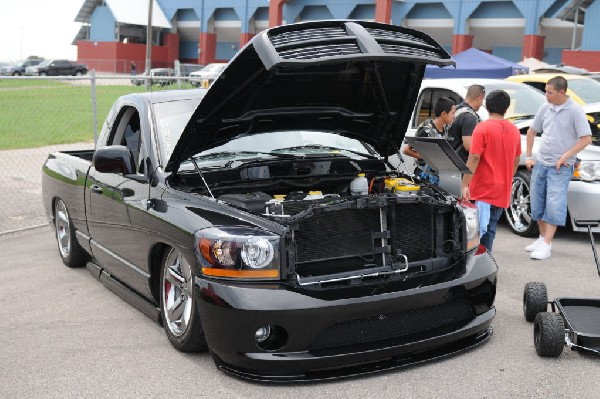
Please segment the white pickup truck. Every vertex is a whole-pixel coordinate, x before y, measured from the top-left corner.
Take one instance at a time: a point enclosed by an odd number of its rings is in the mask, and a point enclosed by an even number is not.
[[[532,221],[529,196],[531,174],[524,166],[526,132],[537,110],[546,100],[543,93],[524,84],[495,79],[460,79],[427,79],[422,82],[414,111],[406,135],[410,137],[415,135],[418,125],[427,119],[433,119],[433,105],[439,97],[451,97],[457,104],[464,99],[468,87],[475,83],[483,85],[488,93],[493,90],[500,89],[504,90],[511,96],[511,104],[506,115],[521,131],[523,152],[520,167],[513,180],[510,205],[505,214],[511,230],[518,235],[527,236],[534,236],[538,234],[537,224]],[[583,106],[592,127],[594,142],[578,155],[581,161],[576,169],[568,190],[568,217],[574,231],[587,232],[587,226],[582,222],[600,220],[600,150],[598,138],[600,115],[600,103]],[[413,170],[414,159],[407,157],[403,157],[404,165],[409,172]],[[484,106],[478,111],[482,119],[487,119],[488,113]],[[600,232],[600,228],[592,228],[593,232]],[[534,154],[537,149],[537,142],[534,146]]]

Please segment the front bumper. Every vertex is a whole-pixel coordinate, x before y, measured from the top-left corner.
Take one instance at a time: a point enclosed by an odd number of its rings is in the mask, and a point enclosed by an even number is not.
[[[567,196],[568,196],[568,208],[572,227],[574,231],[581,232],[587,232],[587,226],[578,226],[576,220],[585,221],[596,221],[600,222],[600,182],[571,181],[569,185]],[[600,233],[600,227],[591,228],[593,232]]]
[[[269,381],[325,379],[373,372],[412,364],[450,354],[479,344],[491,336],[491,322],[495,314],[494,304],[497,266],[487,252],[470,257],[464,274],[453,281],[412,289],[362,296],[345,295],[342,299],[327,299],[323,291],[313,294],[292,289],[281,284],[243,285],[196,278],[195,285],[198,309],[208,344],[218,366],[222,369],[246,378]],[[281,347],[262,349],[255,339],[256,330],[268,325],[279,333]]]

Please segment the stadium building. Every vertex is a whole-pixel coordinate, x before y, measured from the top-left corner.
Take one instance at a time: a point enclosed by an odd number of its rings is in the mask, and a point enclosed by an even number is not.
[[[266,28],[282,24],[323,19],[357,19],[378,21],[421,30],[433,37],[452,54],[474,47],[515,62],[531,57],[553,64],[565,64],[585,68],[591,71],[600,71],[600,24],[593,23],[600,19],[600,0],[380,0],[228,0],[152,0],[152,67],[171,67],[176,59],[182,62],[204,64],[227,61],[257,33]],[[114,72],[128,72],[132,61],[143,71],[145,62],[149,0],[85,0],[75,20],[83,24],[73,43],[78,46],[78,60],[99,71]]]

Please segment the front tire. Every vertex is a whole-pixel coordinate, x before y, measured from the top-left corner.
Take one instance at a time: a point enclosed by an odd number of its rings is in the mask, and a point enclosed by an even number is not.
[[[39,75],[42,76],[47,76],[47,73],[45,72],[40,72]]]
[[[177,250],[171,248],[163,257],[160,282],[160,302],[163,325],[168,339],[175,348],[183,352],[190,352],[207,351],[208,347],[206,342],[199,315],[196,309],[196,300],[193,285],[193,276],[190,264],[185,259]]]
[[[75,237],[75,230],[71,219],[65,204],[61,199],[57,199],[55,203],[54,222],[55,232],[60,256],[64,264],[69,267],[79,267],[85,265],[88,256],[80,246]]]
[[[531,172],[524,170],[520,170],[514,175],[511,190],[509,207],[504,212],[510,228],[515,234],[526,237],[533,237],[539,235],[539,230],[537,224],[531,217],[530,191],[531,177]]]
[[[523,310],[525,319],[530,322],[534,321],[538,313],[545,312],[547,308],[548,299],[547,294],[547,290],[545,284],[537,282],[528,282],[525,286],[523,296]]]
[[[556,313],[542,312],[537,315],[534,322],[534,343],[537,354],[543,357],[558,357],[562,353],[565,342],[565,336],[564,323],[561,315]]]

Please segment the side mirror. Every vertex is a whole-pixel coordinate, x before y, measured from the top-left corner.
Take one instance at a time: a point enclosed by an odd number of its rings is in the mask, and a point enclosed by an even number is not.
[[[114,145],[112,146],[106,146],[98,148],[94,154],[93,165],[98,172],[107,173],[135,174],[136,170],[134,158],[132,151],[127,147],[119,145]]]

